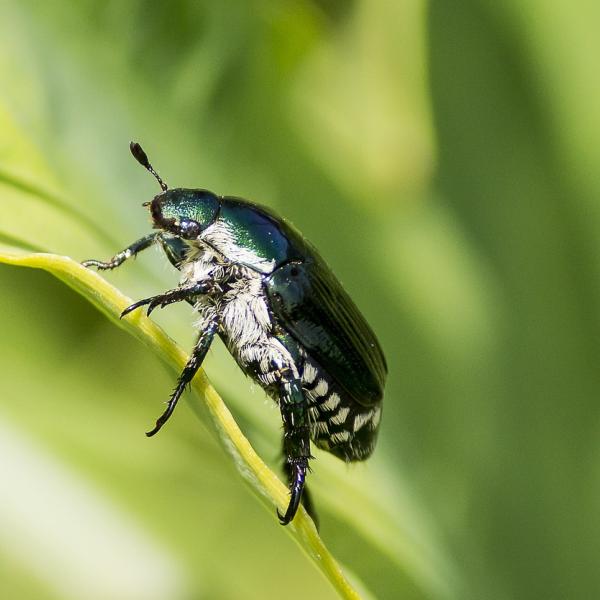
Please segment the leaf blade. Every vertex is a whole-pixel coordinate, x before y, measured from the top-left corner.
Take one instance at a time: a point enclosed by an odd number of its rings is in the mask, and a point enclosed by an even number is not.
[[[86,298],[114,322],[151,348],[162,358],[175,369],[182,369],[186,361],[185,354],[158,325],[141,313],[127,320],[119,319],[120,312],[130,304],[131,300],[93,271],[85,268],[68,257],[43,253],[27,253],[15,248],[5,246],[0,248],[0,262],[10,265],[41,269],[49,272]],[[261,459],[241,431],[231,413],[202,370],[192,381],[193,396],[192,407],[200,419],[206,411],[210,417],[211,429],[216,432],[223,446],[233,458],[237,469],[257,494],[267,499],[268,503],[284,511],[287,504],[288,492],[286,487]],[[304,509],[300,507],[296,519],[287,527],[291,535],[343,598],[358,600],[361,596],[345,576],[341,567],[320,538],[312,521]]]

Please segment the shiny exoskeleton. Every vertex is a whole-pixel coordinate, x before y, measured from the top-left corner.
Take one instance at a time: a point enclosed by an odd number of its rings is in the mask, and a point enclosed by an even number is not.
[[[197,342],[165,410],[148,436],[155,434],[171,415],[182,393],[201,365],[215,334],[220,336],[243,371],[257,382],[278,402],[283,422],[283,448],[291,495],[285,515],[278,514],[282,525],[293,519],[301,500],[311,453],[311,443],[346,461],[364,461],[373,451],[380,421],[382,396],[387,370],[385,359],[373,332],[337,279],[315,249],[288,223],[265,208],[239,198],[221,197],[203,189],[169,189],[153,169],[140,145],[133,142],[130,147],[135,158],[156,177],[163,191],[148,203],[155,232],[138,240],[106,262],[88,260],[82,264],[100,269],[112,269],[153,244],[160,244],[172,264],[182,273],[178,288],[135,303],[122,312],[122,316],[142,306],[147,306],[147,313],[175,302],[186,301],[193,305],[199,314]]]

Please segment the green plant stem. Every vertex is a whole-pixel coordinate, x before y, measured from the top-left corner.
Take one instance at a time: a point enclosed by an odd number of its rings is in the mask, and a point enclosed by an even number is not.
[[[85,268],[68,257],[44,253],[25,253],[15,249],[1,248],[0,253],[0,262],[12,265],[42,269],[51,273],[89,300],[113,322],[138,338],[173,368],[180,371],[186,363],[187,358],[184,352],[164,331],[145,315],[144,311],[138,311],[125,320],[118,318],[123,309],[130,305],[132,301],[95,272]],[[227,452],[231,455],[239,472],[258,495],[266,499],[273,516],[274,527],[276,522],[274,507],[285,513],[289,496],[287,488],[257,454],[239,428],[232,415],[204,373],[200,371],[192,382],[193,395],[189,396],[195,413],[202,418],[206,408],[210,417],[209,421]],[[360,599],[359,595],[346,578],[340,566],[320,538],[314,524],[302,506],[301,506],[294,520],[286,529],[344,599]]]

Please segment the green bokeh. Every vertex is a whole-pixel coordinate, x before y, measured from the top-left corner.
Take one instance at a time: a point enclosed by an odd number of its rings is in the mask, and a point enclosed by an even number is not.
[[[600,461],[598,392],[600,244],[600,90],[597,83],[599,5],[586,0],[576,10],[564,3],[535,0],[454,3],[394,1],[115,2],[0,1],[0,241],[84,258],[105,258],[149,230],[142,203],[156,193],[156,183],[128,156],[128,140],[140,140],[166,182],[250,198],[282,212],[320,248],[380,337],[390,368],[379,447],[369,463],[349,468],[319,452],[311,479],[326,545],[375,598],[595,598],[600,591]],[[0,595],[4,598],[335,598],[335,592],[243,482],[225,454],[184,404],[157,439],[144,439],[174,381],[154,356],[64,285],[41,272],[0,267],[0,444],[4,471],[0,491]],[[280,428],[277,410],[242,376],[224,349],[216,344],[205,367],[260,455],[277,466]],[[177,274],[153,251],[107,278],[136,299],[173,286]],[[185,347],[190,347],[192,314],[173,306],[154,317]]]

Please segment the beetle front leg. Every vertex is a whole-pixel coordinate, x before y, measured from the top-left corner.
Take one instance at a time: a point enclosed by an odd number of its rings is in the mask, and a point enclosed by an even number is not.
[[[198,340],[191,356],[183,370],[179,378],[176,386],[171,396],[166,409],[163,413],[157,420],[154,428],[145,434],[149,437],[155,435],[162,427],[171,416],[185,388],[191,381],[201,365],[209,349],[218,325],[215,319],[200,333]]]
[[[170,304],[182,301],[192,301],[196,296],[209,293],[214,287],[213,282],[199,282],[191,285],[179,287],[161,294],[138,301],[128,307],[121,313],[120,317],[122,318],[134,310],[148,304],[147,313],[148,317],[153,310],[159,306],[163,308]]]
[[[129,246],[117,254],[107,262],[98,261],[93,259],[81,262],[84,267],[95,267],[99,270],[108,270],[113,269],[121,265],[126,260],[137,255],[140,252],[146,249],[156,242],[159,235],[158,233],[152,233],[134,242]]]
[[[286,525],[291,522],[296,513],[302,497],[310,454],[310,433],[308,411],[308,404],[302,389],[300,380],[293,379],[288,381],[281,381],[280,400],[280,409],[282,416],[284,428],[284,450],[286,457],[286,470],[289,476],[290,500],[284,516],[277,512],[281,524]]]

